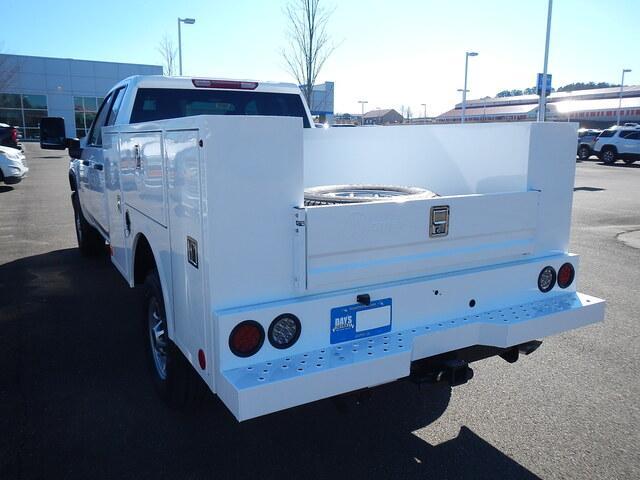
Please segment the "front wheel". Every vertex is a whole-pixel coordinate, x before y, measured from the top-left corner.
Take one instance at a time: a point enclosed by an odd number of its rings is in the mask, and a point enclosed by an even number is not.
[[[104,240],[97,230],[88,223],[82,212],[77,192],[72,193],[72,204],[74,212],[74,222],[78,246],[82,254],[86,256],[94,256],[104,251]]]
[[[148,356],[153,382],[160,396],[169,406],[179,409],[186,409],[190,407],[197,407],[201,402],[206,391],[204,383],[174,343],[170,340],[162,291],[157,271],[153,269],[147,276],[144,284],[145,294],[145,324]]]

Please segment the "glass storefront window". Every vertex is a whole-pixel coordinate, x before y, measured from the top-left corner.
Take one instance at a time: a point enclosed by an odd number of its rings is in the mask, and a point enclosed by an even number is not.
[[[23,107],[25,109],[36,109],[47,110],[47,99],[45,95],[22,95]]]
[[[26,95],[18,94],[0,93],[0,123],[5,123],[13,126],[18,127],[23,139],[28,140],[35,140],[39,139],[39,124],[42,117],[48,116],[48,107],[46,95]]]
[[[20,94],[12,94],[0,93],[0,108],[15,108],[19,109],[22,108],[21,105]]]
[[[95,97],[83,97],[84,99],[84,107],[86,111],[96,112],[97,110],[97,98]]]
[[[22,126],[23,124],[22,111],[13,109],[4,109],[0,108],[0,123],[4,123],[13,126]]]
[[[39,128],[40,122],[42,118],[47,116],[47,110],[24,110],[24,116],[25,124],[24,122],[25,127]]]
[[[74,97],[74,102],[76,130],[76,136],[79,138],[86,136],[96,115],[99,105],[103,102],[103,97]]]

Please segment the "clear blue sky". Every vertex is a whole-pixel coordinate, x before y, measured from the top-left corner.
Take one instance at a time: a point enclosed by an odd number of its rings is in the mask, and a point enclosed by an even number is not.
[[[322,71],[319,81],[330,80],[336,83],[336,111],[359,112],[358,99],[369,100],[368,107],[397,108],[410,105],[414,113],[422,113],[421,103],[428,103],[427,114],[442,113],[461,99],[455,89],[463,88],[464,50],[477,50],[481,55],[470,60],[469,80],[470,98],[492,95],[503,89],[532,87],[537,72],[542,70],[547,0],[323,0],[327,5],[336,7],[330,26],[332,37],[339,46]],[[84,1],[2,0],[2,11],[18,14],[2,24],[0,40],[6,53],[153,64],[162,63],[155,46],[166,32],[177,40],[176,17],[196,17],[197,23],[183,27],[184,74],[291,81],[279,54],[286,41],[286,23],[282,11],[285,0],[208,0],[164,1],[111,0],[104,2]],[[640,85],[640,0],[555,0],[549,66],[555,86],[577,81],[619,82],[621,68],[633,68],[624,83]]]

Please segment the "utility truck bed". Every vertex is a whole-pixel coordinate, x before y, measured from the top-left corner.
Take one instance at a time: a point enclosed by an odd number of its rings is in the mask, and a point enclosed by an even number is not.
[[[151,352],[162,396],[174,398],[178,378],[197,374],[240,421],[324,398],[413,376],[458,384],[472,377],[467,362],[497,354],[511,362],[537,348],[539,338],[603,320],[605,301],[576,292],[580,257],[568,253],[575,160],[575,125],[542,123],[389,127],[341,129],[303,129],[304,119],[287,116],[200,115],[139,123],[117,123],[103,129],[106,220],[112,261],[131,286],[145,284]],[[420,187],[440,194],[436,198],[408,197],[345,205],[304,206],[304,188],[347,184],[387,184]],[[181,360],[189,369],[176,369]]]

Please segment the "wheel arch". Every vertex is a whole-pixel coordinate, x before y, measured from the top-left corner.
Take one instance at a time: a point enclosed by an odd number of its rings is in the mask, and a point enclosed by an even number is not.
[[[73,192],[77,192],[77,183],[74,171],[73,170],[69,170],[68,178],[69,182],[70,190]]]
[[[158,256],[157,249],[154,248],[147,235],[139,231],[135,236],[132,244],[131,253],[132,251],[131,266],[130,285],[133,287],[138,287],[143,285],[147,275],[154,267],[157,271],[164,301],[169,331],[169,337],[173,340],[173,329],[174,331],[172,299],[170,289],[171,284],[168,280],[167,275],[171,275],[170,269],[167,271]]]

